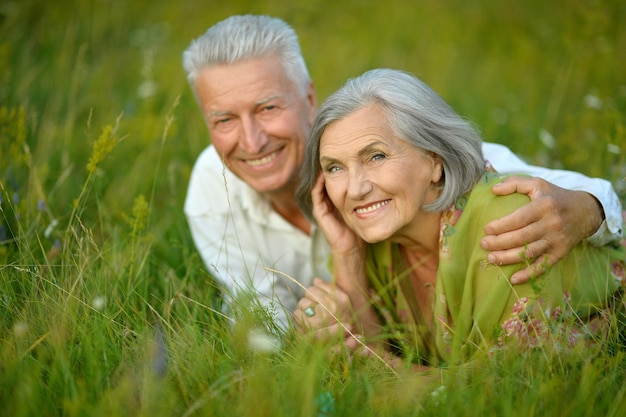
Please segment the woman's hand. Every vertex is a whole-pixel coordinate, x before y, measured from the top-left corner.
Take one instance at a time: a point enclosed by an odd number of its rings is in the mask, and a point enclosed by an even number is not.
[[[352,315],[353,309],[347,294],[334,284],[315,278],[312,286],[308,288],[303,298],[299,300],[297,308],[293,315],[297,330],[301,333],[307,333],[314,332],[316,337],[321,340],[327,340],[349,331],[352,326]]]
[[[333,267],[333,294],[334,300],[338,300],[336,294],[340,291],[342,296],[339,300],[341,307],[348,309],[341,311],[342,316],[338,323],[329,322],[329,326],[325,331],[334,331],[334,334],[347,328],[346,323],[351,324],[351,328],[367,336],[378,332],[379,326],[379,321],[369,301],[369,287],[366,272],[366,246],[364,241],[346,225],[330,199],[325,188],[324,177],[321,172],[311,192],[313,207],[313,213],[331,248]],[[338,328],[329,327],[335,324],[339,324]],[[303,305],[305,310],[311,306]]]
[[[323,173],[320,173],[312,190],[311,194],[313,205],[313,213],[318,225],[324,234],[329,244],[334,255],[340,254],[348,254],[356,250],[361,250],[365,246],[363,240],[359,237],[348,227],[330,199],[326,191]]]

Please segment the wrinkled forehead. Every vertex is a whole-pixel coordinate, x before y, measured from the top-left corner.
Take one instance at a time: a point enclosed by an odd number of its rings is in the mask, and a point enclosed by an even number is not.
[[[383,109],[375,105],[368,105],[348,114],[344,117],[328,124],[322,133],[320,139],[320,148],[339,147],[346,145],[353,145],[360,142],[379,141],[393,141],[395,136],[388,119],[387,114]]]
[[[276,86],[281,85],[281,87],[304,96],[310,81],[307,77],[303,77],[291,70],[279,54],[269,54],[271,55],[255,56],[242,58],[231,62],[217,62],[205,65],[198,71],[206,73],[212,69],[221,69],[226,73],[234,71],[240,68],[245,68],[249,78],[256,78],[268,84],[274,83]],[[241,75],[241,71],[237,74]]]
[[[229,64],[213,65],[200,70],[196,82],[196,91],[203,100],[218,98],[225,100],[229,98],[236,101],[246,97],[255,100],[260,100],[270,96],[298,96],[298,91],[291,80],[287,77],[279,62],[268,60],[247,60]]]

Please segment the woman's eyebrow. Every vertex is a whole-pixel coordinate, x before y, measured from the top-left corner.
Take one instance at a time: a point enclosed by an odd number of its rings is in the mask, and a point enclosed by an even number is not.
[[[366,155],[379,146],[389,146],[385,142],[378,140],[374,140],[366,145],[358,151],[357,155],[360,157]],[[325,163],[326,164],[336,162],[341,162],[336,158],[324,155],[320,155],[320,164]]]
[[[359,150],[358,154],[359,156],[363,156],[369,153],[375,148],[382,145],[383,146],[388,146],[385,142],[378,140],[374,140]]]

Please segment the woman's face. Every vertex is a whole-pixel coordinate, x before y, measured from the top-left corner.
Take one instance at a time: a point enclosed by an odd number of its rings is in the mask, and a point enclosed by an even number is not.
[[[440,195],[436,183],[441,179],[442,167],[439,159],[394,136],[385,111],[377,105],[371,104],[338,121],[329,124],[322,135],[320,145],[320,162],[325,181],[326,191],[348,226],[367,242],[372,243],[418,233],[423,206],[435,200]]]

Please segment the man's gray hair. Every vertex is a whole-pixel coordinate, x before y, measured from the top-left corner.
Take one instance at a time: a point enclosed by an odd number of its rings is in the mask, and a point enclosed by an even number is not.
[[[471,123],[460,116],[432,89],[416,77],[403,71],[388,69],[375,69],[349,81],[339,90],[326,99],[319,109],[311,130],[305,153],[305,159],[301,174],[301,181],[296,194],[298,202],[305,213],[312,219],[311,191],[320,172],[320,140],[327,126],[346,117],[369,104],[377,105],[386,112],[391,128],[396,136],[417,148],[437,155],[442,159],[443,173],[441,194],[436,200],[423,208],[430,211],[441,211],[447,209],[457,198],[472,189],[486,168],[481,148],[482,140],[478,132]]]
[[[203,35],[192,41],[189,47],[183,52],[183,66],[187,74],[188,80],[195,94],[196,91],[196,81],[198,73],[201,69],[217,65],[227,65],[241,61],[275,56],[279,58],[287,76],[303,95],[310,81],[310,77],[302,55],[297,35],[292,27],[282,20],[277,18],[261,15],[235,15],[219,22],[208,29]]]

